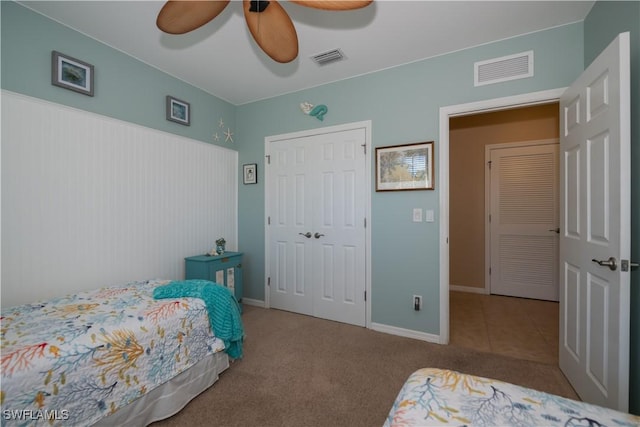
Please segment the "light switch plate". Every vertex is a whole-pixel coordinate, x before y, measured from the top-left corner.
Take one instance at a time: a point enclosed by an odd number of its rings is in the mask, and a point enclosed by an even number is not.
[[[423,210],[420,208],[414,208],[413,211],[413,222],[422,222],[423,214]]]
[[[434,210],[426,210],[425,221],[428,222],[434,222]]]

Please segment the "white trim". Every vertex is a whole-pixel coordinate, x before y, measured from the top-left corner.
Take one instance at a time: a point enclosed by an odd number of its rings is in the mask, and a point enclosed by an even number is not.
[[[399,328],[395,326],[391,326],[380,323],[371,323],[371,329],[375,331],[382,332],[386,334],[396,335],[400,337],[412,338],[417,340],[430,342],[437,344],[439,343],[439,339],[438,335],[431,334],[427,334],[426,332],[415,331],[410,329]]]
[[[265,301],[261,300],[259,300],[243,297],[242,300],[243,305],[256,306],[256,307],[265,308]]]
[[[483,288],[466,286],[452,285],[450,285],[449,288],[450,291],[454,291],[471,293],[488,295],[489,293],[488,289],[484,287]]]
[[[265,137],[265,154],[269,155],[270,151],[268,147],[270,143],[282,140],[300,138],[359,129],[365,129],[365,218],[366,222],[365,235],[365,290],[367,297],[365,302],[366,320],[365,327],[371,328],[371,233],[372,226],[371,215],[371,154],[373,150],[372,141],[372,120],[355,122],[332,126]],[[269,189],[268,174],[265,173],[265,216],[264,220],[265,234],[265,293],[264,308],[270,308],[268,279],[270,262],[269,255],[269,238],[268,211]]]
[[[378,323],[372,323],[371,326],[372,330],[393,335],[405,337],[433,343],[439,343],[439,336],[437,335],[422,332],[418,331],[401,328],[396,327]]]
[[[440,326],[439,344],[448,344],[449,340],[449,246],[448,238],[449,234],[449,119],[452,117],[468,115],[473,113],[495,111],[510,109],[517,107],[545,104],[558,101],[565,88],[558,88],[544,91],[455,105],[440,107],[439,127],[440,131],[439,159],[440,213]]]

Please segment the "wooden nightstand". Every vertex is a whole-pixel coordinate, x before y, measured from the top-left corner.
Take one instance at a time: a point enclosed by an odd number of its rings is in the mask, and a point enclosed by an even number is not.
[[[242,310],[242,297],[243,293],[242,272],[242,253],[238,252],[225,252],[224,254],[216,256],[200,255],[185,258],[185,279],[200,279],[209,280],[224,286],[228,288],[232,291]]]

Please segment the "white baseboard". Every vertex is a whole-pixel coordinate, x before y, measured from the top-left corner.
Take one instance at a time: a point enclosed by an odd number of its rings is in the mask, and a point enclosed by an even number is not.
[[[390,334],[404,337],[416,339],[433,343],[440,344],[440,336],[412,330],[376,323],[371,323],[371,329],[376,331]]]
[[[439,335],[430,334],[413,330],[406,329],[372,322],[370,328],[372,330],[376,331],[409,338],[416,339],[437,344],[441,344]],[[243,297],[242,303],[247,305],[265,308],[265,303],[263,300],[259,300]]]
[[[488,295],[490,293],[488,289],[482,288],[472,287],[466,286],[450,285],[449,288],[452,291],[466,292],[471,293],[484,294]]]
[[[265,306],[265,302],[262,300],[251,299],[249,298],[243,297],[242,299],[242,303],[247,305],[256,306],[262,308],[266,307]]]

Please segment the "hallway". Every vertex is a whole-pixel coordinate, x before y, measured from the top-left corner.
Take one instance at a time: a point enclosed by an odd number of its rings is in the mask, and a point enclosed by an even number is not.
[[[450,291],[450,344],[457,346],[548,364],[558,365],[559,315],[559,304],[554,302],[494,295],[489,295]]]

